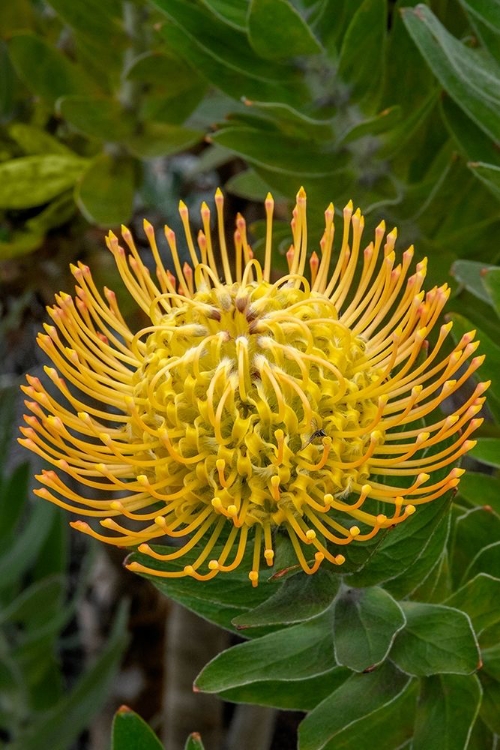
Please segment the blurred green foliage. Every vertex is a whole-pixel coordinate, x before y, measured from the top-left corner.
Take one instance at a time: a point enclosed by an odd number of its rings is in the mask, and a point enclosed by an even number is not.
[[[352,197],[374,224],[381,218],[398,226],[401,246],[415,242],[418,255],[428,254],[431,280],[445,281],[452,268],[454,335],[477,326],[486,358],[482,376],[493,379],[488,407],[491,418],[473,451],[474,470],[464,476],[450,516],[450,497],[434,503],[381,541],[377,557],[359,560],[340,585],[325,571],[308,580],[300,573],[251,591],[238,576],[201,585],[185,579],[156,584],[169,595],[205,617],[250,639],[217,657],[200,675],[197,687],[230,700],[308,711],[298,737],[301,750],[411,747],[415,750],[494,750],[500,734],[500,613],[497,605],[500,585],[500,347],[498,343],[500,304],[500,0],[396,0],[5,0],[0,8],[0,257],[14,263],[46,251],[47,239],[130,221],[151,204],[172,203],[179,186],[151,198],[151,173],[160,167],[172,172],[172,156],[190,151],[197,176],[216,170],[225,190],[241,202],[261,201],[269,190],[286,202],[303,183],[309,195],[311,235],[322,222],[322,212],[331,199],[339,209]],[[37,506],[25,522],[27,470],[23,466],[2,479],[1,515],[0,721],[13,749],[35,750],[38,736],[46,738],[45,747],[65,749],[100,702],[124,641],[120,616],[106,652],[73,692],[65,697],[55,647],[75,604],[66,602],[64,538],[58,515],[47,505]],[[161,746],[137,715],[123,710],[114,720],[113,749],[126,750],[129,726],[146,748]],[[83,251],[81,245],[65,245],[65,263]],[[289,230],[276,224],[276,237],[286,238]],[[51,735],[64,716],[64,732]],[[202,748],[195,736],[186,747]],[[279,553],[286,568],[286,543]]]

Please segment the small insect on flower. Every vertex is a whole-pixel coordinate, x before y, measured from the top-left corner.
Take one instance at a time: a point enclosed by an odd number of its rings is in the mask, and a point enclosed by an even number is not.
[[[471,357],[478,345],[472,332],[465,334],[448,356],[441,353],[452,323],[441,325],[428,349],[427,336],[436,325],[449,293],[446,285],[423,292],[426,262],[421,260],[411,272],[413,248],[406,250],[398,261],[395,251],[396,229],[386,233],[383,221],[366,247],[362,248],[363,216],[350,203],[344,208],[342,238],[334,252],[334,208],[329,204],[318,252],[308,253],[305,191],[300,190],[293,213],[287,275],[273,282],[272,196],[265,200],[267,224],[263,265],[253,257],[243,216],[238,215],[231,250],[225,240],[222,192],[216,192],[217,239],[212,238],[210,209],[201,205],[202,232],[193,240],[186,205],[180,204],[184,249],[191,262],[182,264],[174,231],[164,227],[173,260],[173,272],[165,267],[150,223],[143,223],[157,270],[153,279],[126,228],[122,228],[123,247],[111,232],[106,240],[125,285],[150,322],[136,333],[125,322],[112,290],[98,291],[88,266],[73,267],[77,295],[60,294],[49,312],[53,322],[37,340],[54,364],[45,370],[54,387],[47,389],[38,378],[28,376],[26,424],[20,442],[56,467],[40,474],[38,496],[99,522],[103,531],[80,520],[71,526],[98,539],[124,548],[136,546],[152,559],[151,566],[131,561],[129,569],[163,577],[191,576],[202,581],[239,567],[249,546],[253,552],[249,579],[257,586],[262,559],[273,566],[276,534],[287,534],[303,571],[314,574],[323,561],[341,566],[346,545],[361,543],[405,520],[419,507],[457,486],[462,470],[452,466],[470,447],[488,383],[482,383],[447,417],[436,409],[478,369],[483,357]],[[165,553],[149,544],[165,535],[180,539],[179,548]],[[168,564],[189,552],[191,563],[180,569]],[[91,499],[75,490],[75,481],[92,489]],[[216,263],[215,241],[221,258],[221,270]]]

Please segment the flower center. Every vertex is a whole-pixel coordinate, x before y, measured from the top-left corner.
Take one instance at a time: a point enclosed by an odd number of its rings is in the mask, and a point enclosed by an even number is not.
[[[352,482],[363,483],[369,475],[368,462],[375,446],[383,442],[383,433],[373,433],[371,426],[376,420],[378,399],[370,395],[380,382],[382,370],[371,365],[365,354],[366,343],[338,321],[333,303],[322,295],[287,284],[261,282],[199,290],[191,300],[181,299],[151,328],[145,329],[145,355],[134,379],[134,406],[140,419],[129,422],[132,442],[144,444],[144,465],[154,463],[145,473],[149,481],[166,488],[170,495],[181,489],[177,513],[182,516],[206,506],[234,519],[235,525],[261,523],[279,525],[291,514],[301,516],[311,497],[321,503],[326,493],[339,497],[349,493]]]

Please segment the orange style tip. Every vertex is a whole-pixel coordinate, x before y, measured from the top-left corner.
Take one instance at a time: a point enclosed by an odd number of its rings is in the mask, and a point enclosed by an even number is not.
[[[406,506],[405,511],[405,515],[408,516],[412,515],[415,513],[416,509],[414,505],[409,504],[409,505]]]
[[[194,569],[192,565],[188,565],[184,567],[184,571],[185,575],[187,575],[192,576],[194,572]]]
[[[70,527],[71,527],[76,530],[84,532],[87,532],[90,528],[89,524],[83,521],[79,520],[75,521],[73,521],[69,523]]]
[[[211,502],[212,506],[215,510],[220,510],[220,509],[222,506],[222,502],[220,498],[218,497],[214,497]]]
[[[274,200],[272,195],[269,191],[266,196],[265,203],[266,208],[272,208],[274,205]]]
[[[219,562],[216,560],[210,560],[208,564],[208,566],[209,570],[214,571],[215,571],[219,570]]]
[[[308,529],[305,534],[306,539],[309,543],[310,542],[316,538],[316,536],[317,536],[315,531],[311,529]]]
[[[230,504],[227,508],[227,513],[229,517],[234,518],[236,517],[238,513],[238,509],[236,505]]]
[[[158,526],[162,528],[165,528],[166,526],[166,522],[164,517],[162,516],[158,516],[154,519],[154,523]]]
[[[124,238],[131,238],[131,236],[132,236],[130,231],[129,228],[122,224],[121,225],[120,230],[123,237]]]
[[[218,187],[215,192],[215,198],[216,202],[221,202],[219,201],[223,200],[223,194],[220,188],[221,187]]]
[[[322,552],[319,551],[315,553],[315,560],[318,564],[322,562],[324,560],[325,556]]]
[[[143,474],[139,474],[141,475],[137,475],[137,479],[138,483],[142,486],[147,486],[149,485],[149,481],[147,476]]]
[[[151,232],[153,229],[153,227],[151,223],[145,218],[143,220],[143,227],[146,234],[151,233]]]
[[[351,537],[354,538],[358,536],[361,532],[358,526],[352,526],[349,531]]]
[[[376,522],[380,525],[381,525],[387,521],[387,516],[384,514],[378,514],[376,518]]]
[[[138,546],[138,551],[141,553],[146,554],[150,554],[151,550],[151,548],[149,544],[143,543]]]
[[[256,587],[258,584],[259,575],[258,571],[251,570],[248,575],[253,587]]]
[[[306,199],[306,192],[303,186],[301,186],[296,196],[297,202],[304,202]]]
[[[113,519],[109,518],[104,518],[99,522],[102,527],[107,528],[114,529],[114,523]]]
[[[345,561],[346,558],[342,555],[340,554],[335,557],[335,564],[340,565],[342,565]]]
[[[333,495],[329,493],[328,493],[324,495],[323,500],[326,506],[327,505],[331,505],[331,504],[333,501]]]
[[[353,201],[351,200],[350,199],[342,211],[345,213],[352,213],[353,209]]]
[[[463,447],[464,451],[468,451],[475,447],[477,443],[477,440],[468,440],[464,442]]]
[[[271,549],[266,549],[264,552],[264,557],[267,562],[268,565],[272,565],[274,558],[274,551]]]

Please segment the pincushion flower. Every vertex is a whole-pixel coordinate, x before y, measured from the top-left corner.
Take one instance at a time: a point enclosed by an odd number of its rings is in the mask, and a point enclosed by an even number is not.
[[[483,357],[470,358],[477,347],[473,332],[465,334],[449,355],[442,354],[452,323],[441,325],[430,348],[427,337],[437,323],[449,292],[446,285],[424,292],[425,260],[412,270],[412,247],[398,261],[395,253],[396,229],[386,234],[383,222],[377,227],[374,239],[362,250],[363,216],[349,204],[343,211],[343,231],[338,251],[334,251],[334,208],[329,205],[319,252],[308,253],[305,191],[299,191],[292,221],[293,242],[287,254],[289,273],[273,283],[272,196],[265,200],[267,224],[263,265],[259,264],[249,247],[244,219],[238,214],[231,250],[225,239],[222,192],[215,193],[217,228],[212,238],[210,210],[205,203],[201,209],[203,230],[193,240],[186,205],[180,204],[185,250],[191,261],[182,265],[174,231],[164,227],[173,262],[173,272],[165,267],[150,223],[143,223],[157,271],[152,277],[126,227],[122,232],[124,248],[112,232],[106,240],[125,285],[150,323],[134,333],[123,318],[112,290],[98,291],[87,266],[74,267],[76,297],[60,293],[49,313],[53,322],[37,340],[55,366],[45,370],[56,389],[47,390],[38,378],[28,376],[26,422],[20,442],[56,467],[40,474],[37,495],[94,520],[94,525],[75,520],[72,527],[119,547],[139,546],[141,552],[162,563],[161,570],[132,561],[129,569],[167,577],[188,575],[203,581],[238,568],[248,547],[254,550],[249,578],[256,586],[263,557],[272,566],[276,534],[287,533],[303,571],[313,574],[323,561],[341,566],[345,545],[362,543],[384,529],[406,521],[419,507],[457,486],[463,470],[452,466],[474,443],[468,438],[481,422],[477,417],[488,383],[481,383],[451,416],[442,416],[436,409],[478,369]],[[148,544],[164,535],[181,540],[178,549],[164,553]],[[197,555],[184,569],[169,569],[168,563],[193,550]],[[92,489],[91,498],[77,493],[74,480]],[[216,242],[222,269],[216,262]]]

